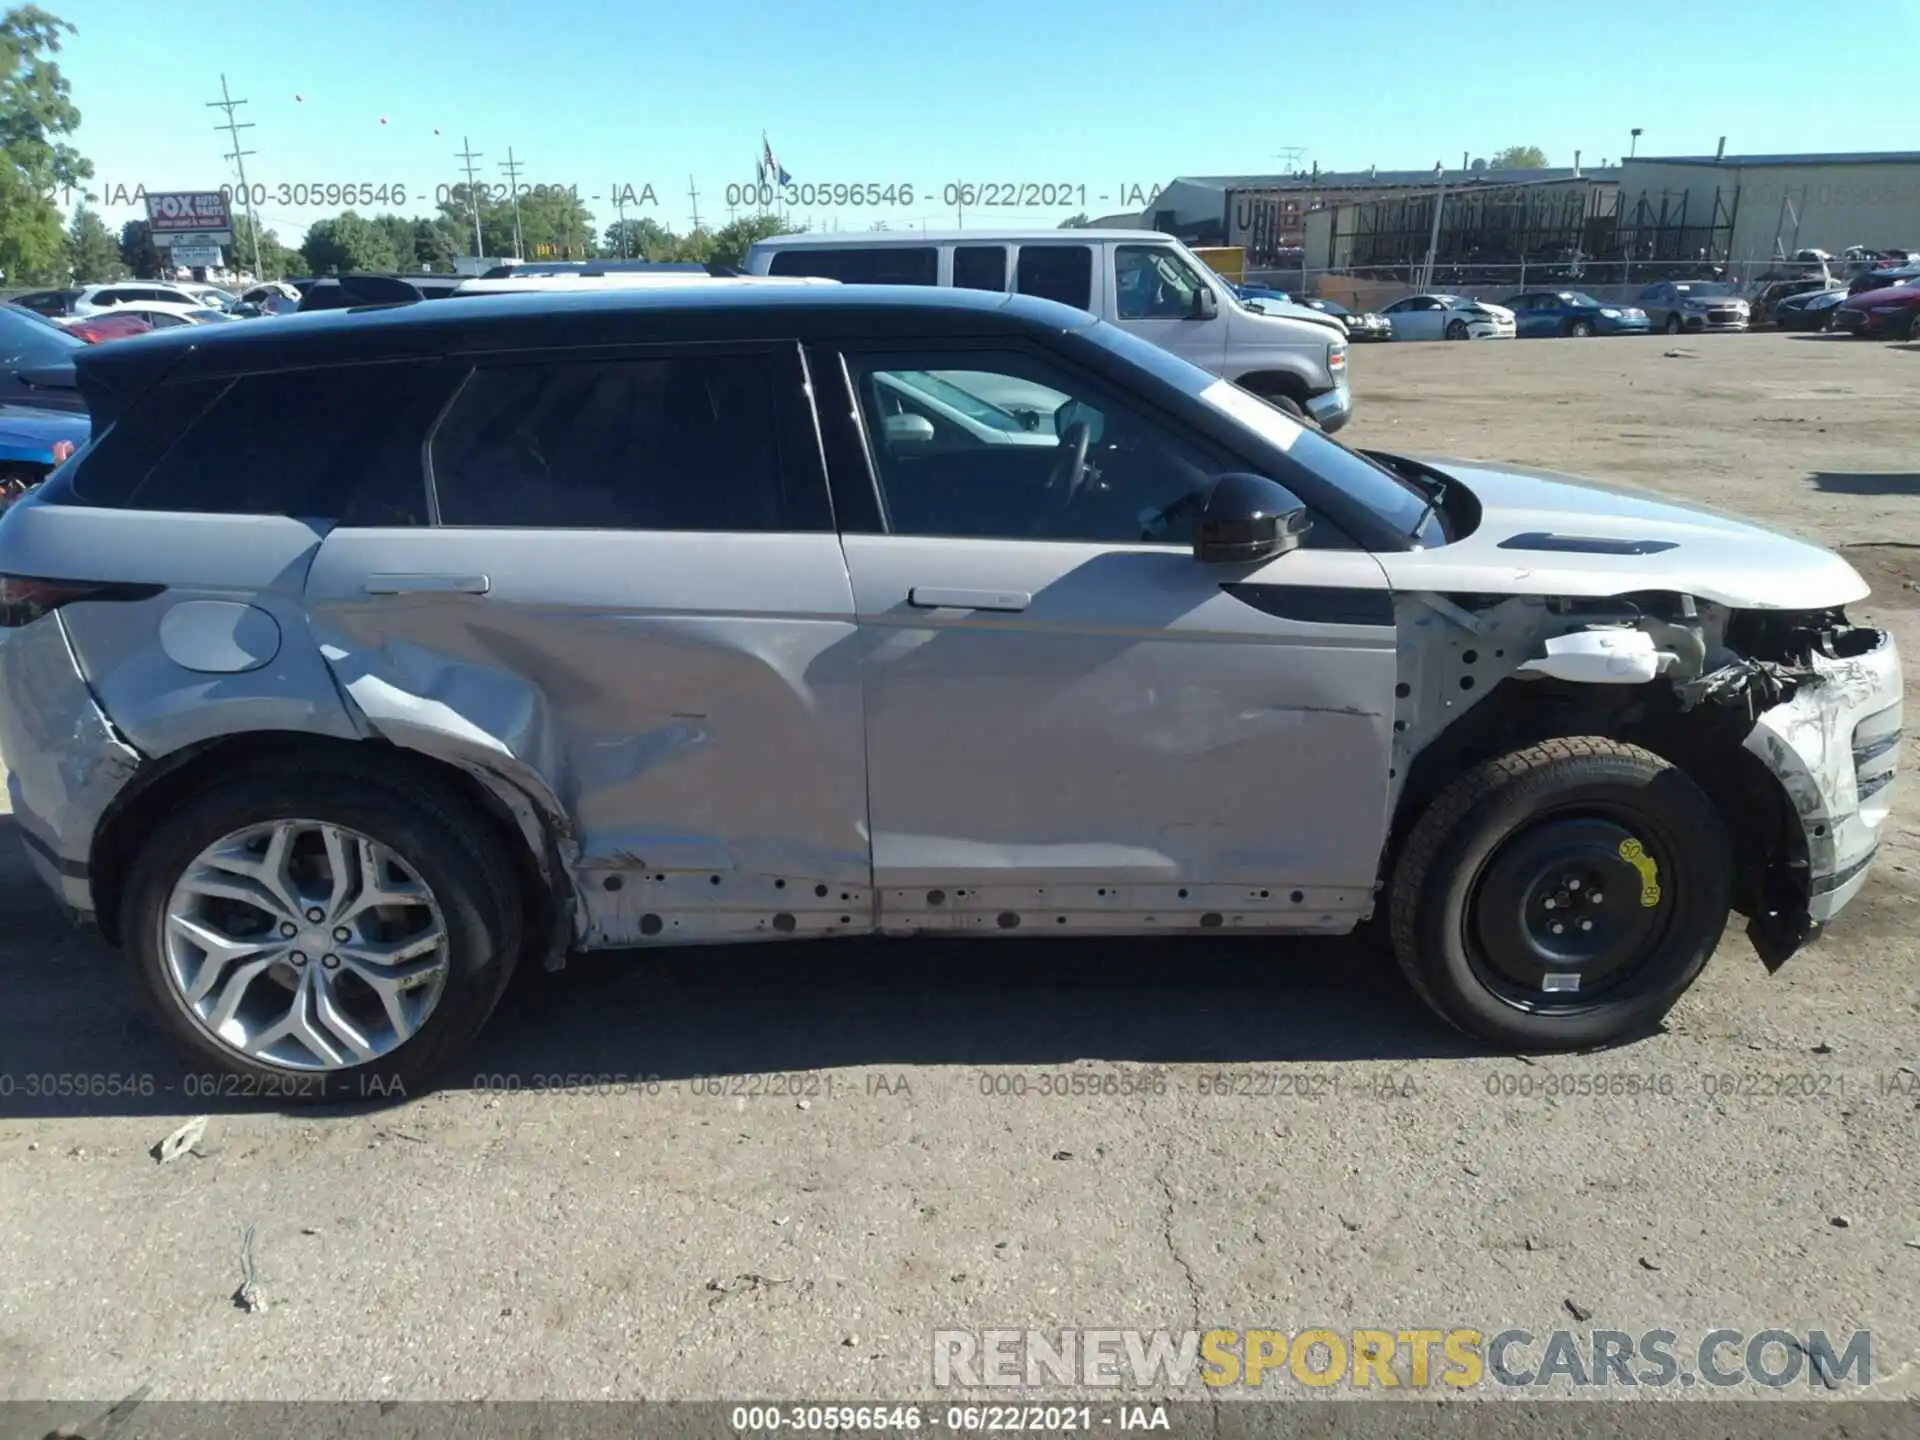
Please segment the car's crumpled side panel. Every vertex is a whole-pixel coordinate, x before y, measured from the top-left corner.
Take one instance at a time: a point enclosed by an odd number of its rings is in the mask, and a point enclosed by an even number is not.
[[[373,734],[472,771],[520,812],[575,901],[575,942],[588,947],[707,941],[863,930],[872,924],[859,664],[850,588],[837,536],[590,531],[574,533],[452,530],[335,532],[309,576],[308,607],[314,639],[348,699]],[[464,577],[464,590],[411,586],[421,576]]]

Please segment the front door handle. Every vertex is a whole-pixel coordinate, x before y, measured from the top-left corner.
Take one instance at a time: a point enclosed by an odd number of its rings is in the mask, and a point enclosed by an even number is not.
[[[1024,611],[1031,602],[1031,594],[1024,592],[940,588],[916,586],[910,589],[908,599],[910,605],[920,608],[950,608],[1013,612]]]
[[[487,594],[490,590],[490,579],[483,575],[421,574],[378,574],[368,577],[364,590],[370,595],[392,595],[424,593]]]

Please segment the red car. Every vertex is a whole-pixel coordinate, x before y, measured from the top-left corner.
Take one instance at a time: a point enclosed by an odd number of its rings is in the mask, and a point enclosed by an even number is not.
[[[1833,329],[1865,338],[1905,339],[1920,341],[1920,282],[1867,291],[1849,296],[1835,311]]]
[[[148,322],[132,315],[115,315],[108,312],[80,317],[69,317],[59,321],[67,330],[91,344],[125,337],[149,331],[153,328]]]

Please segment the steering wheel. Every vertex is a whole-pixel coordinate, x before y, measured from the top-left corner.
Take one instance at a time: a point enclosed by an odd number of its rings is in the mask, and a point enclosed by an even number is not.
[[[1062,435],[1059,454],[1051,470],[1045,487],[1048,494],[1054,497],[1057,508],[1064,509],[1072,505],[1077,497],[1086,473],[1091,434],[1088,423],[1076,420]]]

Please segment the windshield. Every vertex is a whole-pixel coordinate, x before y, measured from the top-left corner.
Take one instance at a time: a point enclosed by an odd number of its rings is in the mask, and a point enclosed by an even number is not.
[[[1712,298],[1731,297],[1734,292],[1729,286],[1715,282],[1680,282],[1674,284],[1673,289],[1677,294],[1698,298]]]
[[[1414,486],[1313,428],[1304,426],[1275,407],[1158,346],[1112,325],[1097,323],[1079,332],[1239,423],[1265,445],[1274,448],[1370,510],[1402,534],[1410,534],[1421,521],[1427,498]]]
[[[12,370],[70,363],[74,351],[85,348],[86,342],[49,320],[19,307],[0,306],[0,369]]]
[[[990,403],[935,372],[913,370],[892,372],[897,379],[962,413],[995,429],[1010,433],[1032,428],[1024,424],[1014,415]]]
[[[1564,302],[1574,306],[1586,308],[1599,308],[1601,302],[1583,292],[1561,292],[1559,298]]]

